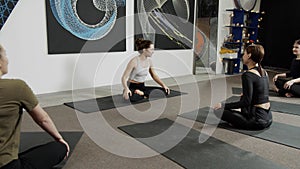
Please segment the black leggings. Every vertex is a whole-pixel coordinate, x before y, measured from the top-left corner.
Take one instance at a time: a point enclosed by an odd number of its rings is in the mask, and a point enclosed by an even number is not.
[[[156,95],[156,97],[163,97],[167,95],[167,93],[164,88],[158,87],[146,87],[144,83],[130,83],[129,86],[129,88],[132,94],[132,96],[129,96],[129,98],[131,102],[136,102],[144,99],[146,98],[144,97],[149,98],[150,94],[152,95]],[[135,93],[135,89],[136,91],[137,89],[145,93],[144,94],[143,96]],[[159,91],[157,92],[153,92],[152,94],[151,92],[155,90]]]
[[[255,120],[255,118],[247,118],[247,115],[244,113],[239,111],[231,110],[224,110],[222,114],[221,110],[222,109],[214,111],[215,115],[224,121],[228,122],[230,124],[234,127],[239,129],[254,130],[261,130],[267,128],[271,125],[272,121],[272,115],[270,110],[271,109],[267,110],[260,108],[255,108],[254,112],[255,111],[258,114],[263,114],[267,115],[270,120],[258,119]]]
[[[286,93],[290,93],[297,97],[300,97],[300,84],[294,84],[289,88],[291,89],[284,89],[284,87],[283,87],[286,82],[290,80],[278,78],[275,82],[275,86],[280,90],[278,92],[280,96],[285,96]]]
[[[66,155],[67,151],[67,147],[62,143],[54,141],[46,144],[34,147],[26,151],[19,154],[19,158],[10,162],[4,166],[0,168],[1,169],[50,169],[62,161]]]

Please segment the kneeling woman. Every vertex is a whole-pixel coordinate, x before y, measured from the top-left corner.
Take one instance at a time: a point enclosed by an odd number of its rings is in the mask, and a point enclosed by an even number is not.
[[[264,48],[260,45],[251,45],[246,48],[243,57],[243,63],[248,66],[248,70],[242,74],[242,84],[243,92],[240,101],[229,103],[219,103],[215,105],[214,110],[215,114],[223,120],[229,123],[234,127],[242,129],[255,130],[260,130],[266,128],[270,126],[272,122],[272,114],[270,110],[269,93],[269,79],[267,73],[261,66],[261,62],[263,58],[264,54]],[[224,108],[224,113],[221,112],[221,108]],[[233,110],[240,108],[242,111]]]
[[[123,96],[126,100],[130,99],[131,102],[135,102],[149,97],[150,92],[155,89],[158,89],[163,91],[166,95],[170,94],[170,90],[169,89],[160,79],[156,74],[154,70],[152,62],[150,58],[152,55],[154,51],[154,44],[150,41],[149,40],[137,39],[135,43],[136,43],[136,47],[139,53],[139,55],[131,59],[128,64],[123,74],[122,79],[122,84],[124,88],[123,92]],[[144,83],[148,74],[148,72],[149,72],[151,76],[161,87],[146,87]]]

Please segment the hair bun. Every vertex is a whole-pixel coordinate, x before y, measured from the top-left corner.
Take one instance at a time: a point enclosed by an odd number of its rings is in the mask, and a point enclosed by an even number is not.
[[[144,40],[143,38],[139,38],[135,40],[136,49],[139,51],[145,49],[150,48],[150,45],[153,44],[152,41],[148,40]]]
[[[137,39],[136,39],[135,43],[136,45],[140,45],[144,40],[143,38],[139,38]]]

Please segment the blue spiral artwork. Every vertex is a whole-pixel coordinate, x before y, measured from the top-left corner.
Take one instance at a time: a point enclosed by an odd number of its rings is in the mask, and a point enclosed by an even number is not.
[[[0,0],[0,30],[1,30],[9,16],[16,5],[18,1],[19,0]]]
[[[125,6],[125,0],[93,0],[94,6],[99,10],[105,12],[105,15],[99,23],[93,25],[85,23],[78,15],[76,7],[78,0],[50,0],[50,4],[52,12],[56,19],[60,24],[60,25],[74,35],[82,39],[87,40],[96,40],[100,39],[110,32],[116,21],[117,9],[120,6]]]
[[[48,54],[76,53],[101,52],[118,51],[122,51],[126,50],[125,39],[126,35],[125,24],[125,17],[126,13],[125,8],[126,4],[126,0],[46,0],[47,27],[48,43]]]

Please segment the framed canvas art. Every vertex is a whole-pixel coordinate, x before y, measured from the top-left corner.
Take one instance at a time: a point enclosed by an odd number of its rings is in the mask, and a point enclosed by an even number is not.
[[[135,0],[135,18],[134,16],[135,23],[135,39],[140,38],[147,39],[153,41],[156,49],[189,49],[193,48],[192,44],[193,44],[194,17],[195,0],[159,0],[161,1],[153,0]]]
[[[126,12],[125,5],[125,0],[98,1],[96,0],[46,0],[47,33],[48,49],[48,54],[80,53],[99,52],[109,52],[126,51],[126,43],[125,39],[126,35],[125,24],[126,24],[125,19]]]

